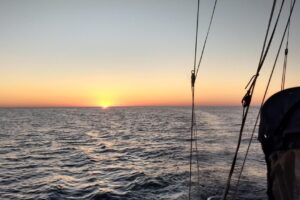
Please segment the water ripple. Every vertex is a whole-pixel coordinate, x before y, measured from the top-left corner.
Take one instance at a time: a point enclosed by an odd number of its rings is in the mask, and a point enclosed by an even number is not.
[[[104,110],[95,108],[37,109],[0,109],[0,199],[42,199],[53,200],[60,199],[79,200],[86,199],[95,200],[130,199],[137,200],[176,199],[183,200],[188,198],[189,169],[189,145],[190,109],[182,107],[161,107],[149,108],[115,108]],[[196,111],[197,119],[202,119],[198,123],[200,185],[194,175],[192,197],[205,199],[209,196],[220,194],[224,186],[236,141],[236,137],[240,122],[241,109],[229,107],[211,107]],[[265,167],[259,145],[256,141],[249,158],[249,162],[241,181],[240,198],[247,199],[265,198]],[[244,138],[242,143],[246,143],[248,139]],[[197,173],[194,167],[193,175]],[[255,115],[250,113],[250,118]]]

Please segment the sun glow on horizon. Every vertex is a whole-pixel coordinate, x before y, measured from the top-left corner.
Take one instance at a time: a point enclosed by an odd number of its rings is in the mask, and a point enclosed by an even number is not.
[[[102,105],[101,108],[103,109],[107,109],[111,106],[106,105]]]
[[[103,109],[107,109],[113,105],[114,104],[110,101],[106,100],[104,101],[100,101],[98,105],[100,106],[98,107],[101,107]]]

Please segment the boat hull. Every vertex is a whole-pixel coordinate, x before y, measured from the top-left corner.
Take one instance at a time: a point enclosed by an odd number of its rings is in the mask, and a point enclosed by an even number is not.
[[[274,153],[270,156],[271,170],[270,177],[272,181],[272,192],[274,200],[300,200],[300,149],[293,149],[282,152],[278,152]]]

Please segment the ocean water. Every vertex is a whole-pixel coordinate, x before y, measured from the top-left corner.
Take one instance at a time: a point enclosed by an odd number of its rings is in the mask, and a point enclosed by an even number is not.
[[[130,108],[58,108],[36,109],[0,109],[0,199],[18,199],[22,200],[31,199],[68,199],[72,200],[83,199],[146,199],[188,199],[189,183],[189,161],[191,108],[185,107],[132,107]],[[238,133],[241,121],[242,111],[240,107],[201,107],[196,110],[198,137],[199,176],[198,177],[194,159],[192,191],[192,199],[205,199],[210,196],[222,194],[228,174],[238,137]],[[263,156],[259,143],[254,139],[237,194],[237,199],[266,199],[266,170]],[[243,139],[241,151],[236,169],[240,168],[242,156],[249,138],[258,109],[251,108]],[[236,177],[235,173],[232,184],[233,188],[231,193],[235,191]]]

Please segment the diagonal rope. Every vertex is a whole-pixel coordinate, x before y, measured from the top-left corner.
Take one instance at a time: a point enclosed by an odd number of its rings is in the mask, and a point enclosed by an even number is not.
[[[288,55],[289,43],[290,27],[290,23],[289,21],[288,27],[286,39],[286,43],[284,55],[284,59],[283,70],[282,75],[281,90],[284,90],[285,86],[286,71],[287,65]],[[292,4],[293,0],[291,0],[291,4],[290,11],[291,13],[293,2]]]
[[[269,19],[267,28],[266,35],[264,39],[263,45],[259,61],[260,62],[262,61],[263,55],[265,51],[265,47],[266,45],[269,32],[271,25],[272,19],[273,17],[276,4],[276,0],[274,0],[272,7],[272,11],[271,11]]]
[[[250,147],[253,140],[254,135],[257,125],[261,111],[263,105],[265,101],[269,88],[277,62],[279,55],[281,51],[283,42],[287,32],[289,33],[290,21],[293,10],[296,0],[294,0],[293,4],[291,4],[291,8],[290,13],[285,29],[279,46],[274,63],[272,68],[271,73],[269,77],[265,91],[260,105],[260,109],[257,115],[256,119],[252,132],[247,149],[244,157],[241,169],[239,174],[238,179],[236,186],[236,188],[233,199],[235,199],[237,194],[241,176],[246,162]]]
[[[195,70],[196,77],[197,77],[199,70],[202,60],[206,46],[206,45],[210,31],[212,23],[214,16],[217,3],[218,0],[215,0],[215,1],[212,13],[210,20],[209,26],[207,31],[204,43],[202,49],[200,58],[198,64],[196,72]]]
[[[264,43],[261,55],[256,74],[252,77],[250,81],[247,85],[250,85],[242,101],[243,107],[243,114],[241,126],[238,139],[238,143],[236,149],[233,159],[230,171],[228,177],[227,182],[223,196],[222,200],[226,200],[230,187],[230,185],[235,166],[241,142],[241,140],[244,129],[245,124],[250,106],[253,93],[254,93],[255,85],[261,69],[263,65],[269,50],[276,30],[281,13],[284,2],[284,0],[282,2],[273,30],[269,39],[266,48],[265,46],[267,39],[273,16],[276,4],[276,0],[274,0],[267,29]]]
[[[198,37],[199,21],[199,12],[200,4],[200,0],[198,0],[197,7],[197,14],[196,27],[196,31],[195,42],[194,57],[194,69],[192,70],[196,71],[197,54],[198,46]]]

